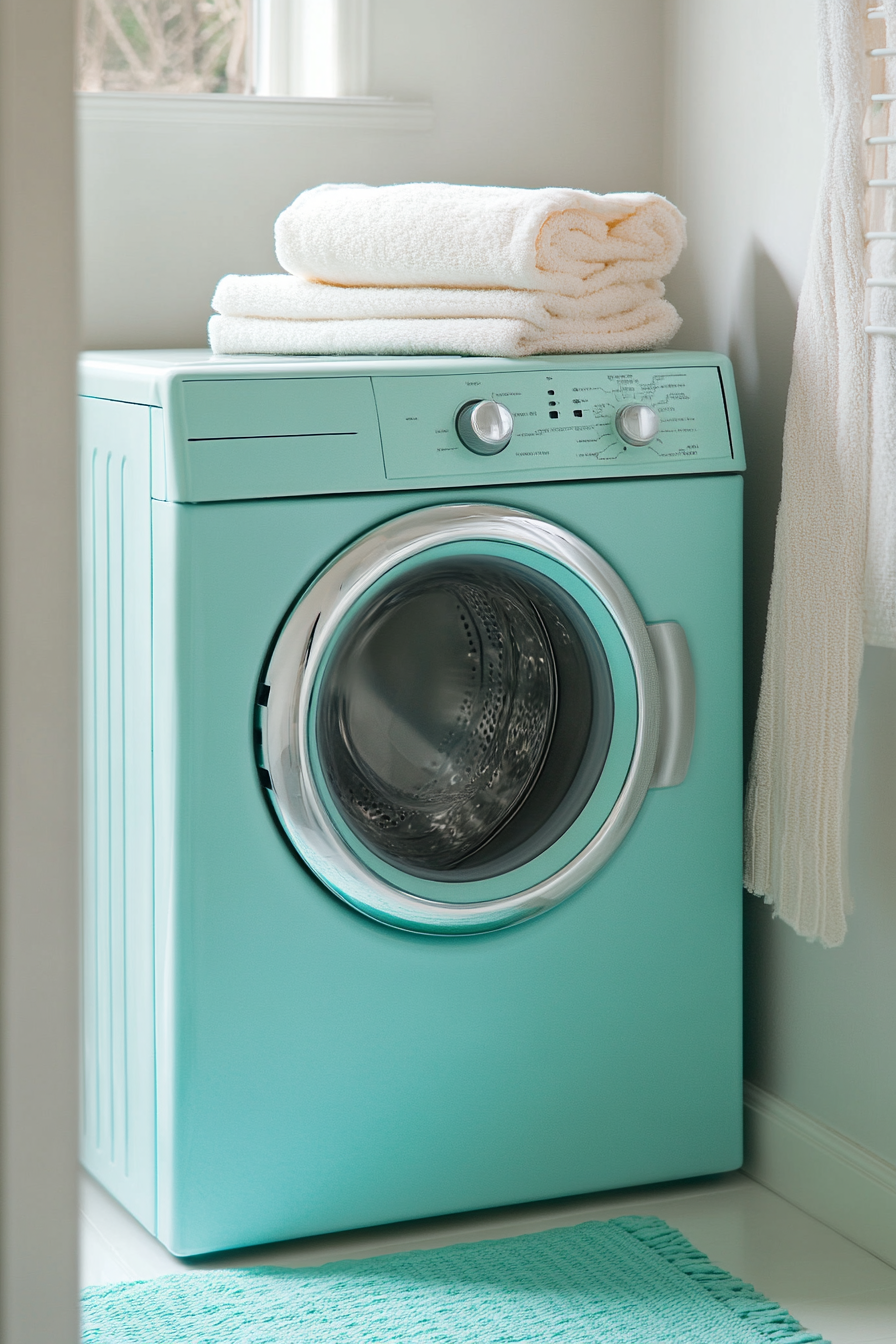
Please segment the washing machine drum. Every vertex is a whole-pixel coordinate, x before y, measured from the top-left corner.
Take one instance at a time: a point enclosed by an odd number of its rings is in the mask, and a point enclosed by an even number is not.
[[[513,510],[478,504],[437,507],[404,515],[371,532],[343,552],[297,600],[273,645],[260,690],[261,777],[280,825],[302,860],[342,900],[374,919],[418,932],[457,934],[494,930],[540,914],[578,890],[617,847],[641,805],[653,772],[659,721],[658,677],[651,643],[640,612],[618,575],[583,541],[547,520]]]

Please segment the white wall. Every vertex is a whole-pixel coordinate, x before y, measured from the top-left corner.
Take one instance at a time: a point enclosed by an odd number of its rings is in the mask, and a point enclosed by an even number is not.
[[[75,1212],[77,1110],[78,812],[77,579],[74,424],[74,366],[76,346],[71,0],[0,0],[0,1197],[0,1338],[4,1344],[73,1344],[78,1337]]]
[[[530,186],[554,183],[600,190],[656,188],[661,172],[662,0],[556,0],[547,10],[540,0],[452,0],[450,6],[416,0],[373,0],[372,94],[433,101],[436,129],[423,132],[94,122],[82,127],[81,152],[84,345],[88,348],[204,345],[211,292],[222,273],[276,270],[272,242],[273,218],[300,190],[324,180],[380,183],[423,179]]]
[[[748,5],[716,0],[669,0],[667,7],[667,189],[689,217],[690,245],[668,288],[686,318],[678,343],[727,350],[735,362],[746,439],[746,611],[748,718],[755,709],[780,479],[781,437],[796,305],[805,260],[823,146],[823,129],[817,92],[814,0],[754,0]],[[747,1075],[753,1082],[888,1161],[896,1164],[896,914],[896,653],[870,648],[863,675],[853,768],[850,862],[855,904],[844,947],[829,951],[801,940],[754,897],[746,897],[747,971]]]

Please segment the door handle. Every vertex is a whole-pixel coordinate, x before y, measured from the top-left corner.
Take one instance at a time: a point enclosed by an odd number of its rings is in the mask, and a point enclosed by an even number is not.
[[[694,741],[696,702],[696,689],[693,665],[685,631],[678,622],[662,622],[647,626],[657,665],[660,687],[660,733],[654,770],[649,788],[669,787],[682,783],[687,775]]]

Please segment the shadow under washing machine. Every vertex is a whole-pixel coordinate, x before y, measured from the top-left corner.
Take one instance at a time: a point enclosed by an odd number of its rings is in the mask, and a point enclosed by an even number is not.
[[[518,359],[218,359],[204,352],[122,353],[84,357],[82,463],[85,768],[84,1164],[173,1253],[186,1255],[355,1227],[729,1170],[741,1164],[741,445],[730,366],[720,355],[671,353]]]

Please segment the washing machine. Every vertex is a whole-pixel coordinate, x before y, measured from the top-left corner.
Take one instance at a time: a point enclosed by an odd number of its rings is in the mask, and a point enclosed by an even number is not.
[[[527,358],[213,358],[207,351],[88,354],[81,366],[84,749],[83,1160],[88,1170],[177,1256],[319,1233],[721,1172],[741,1165],[741,443],[730,364],[720,355],[687,353]]]

